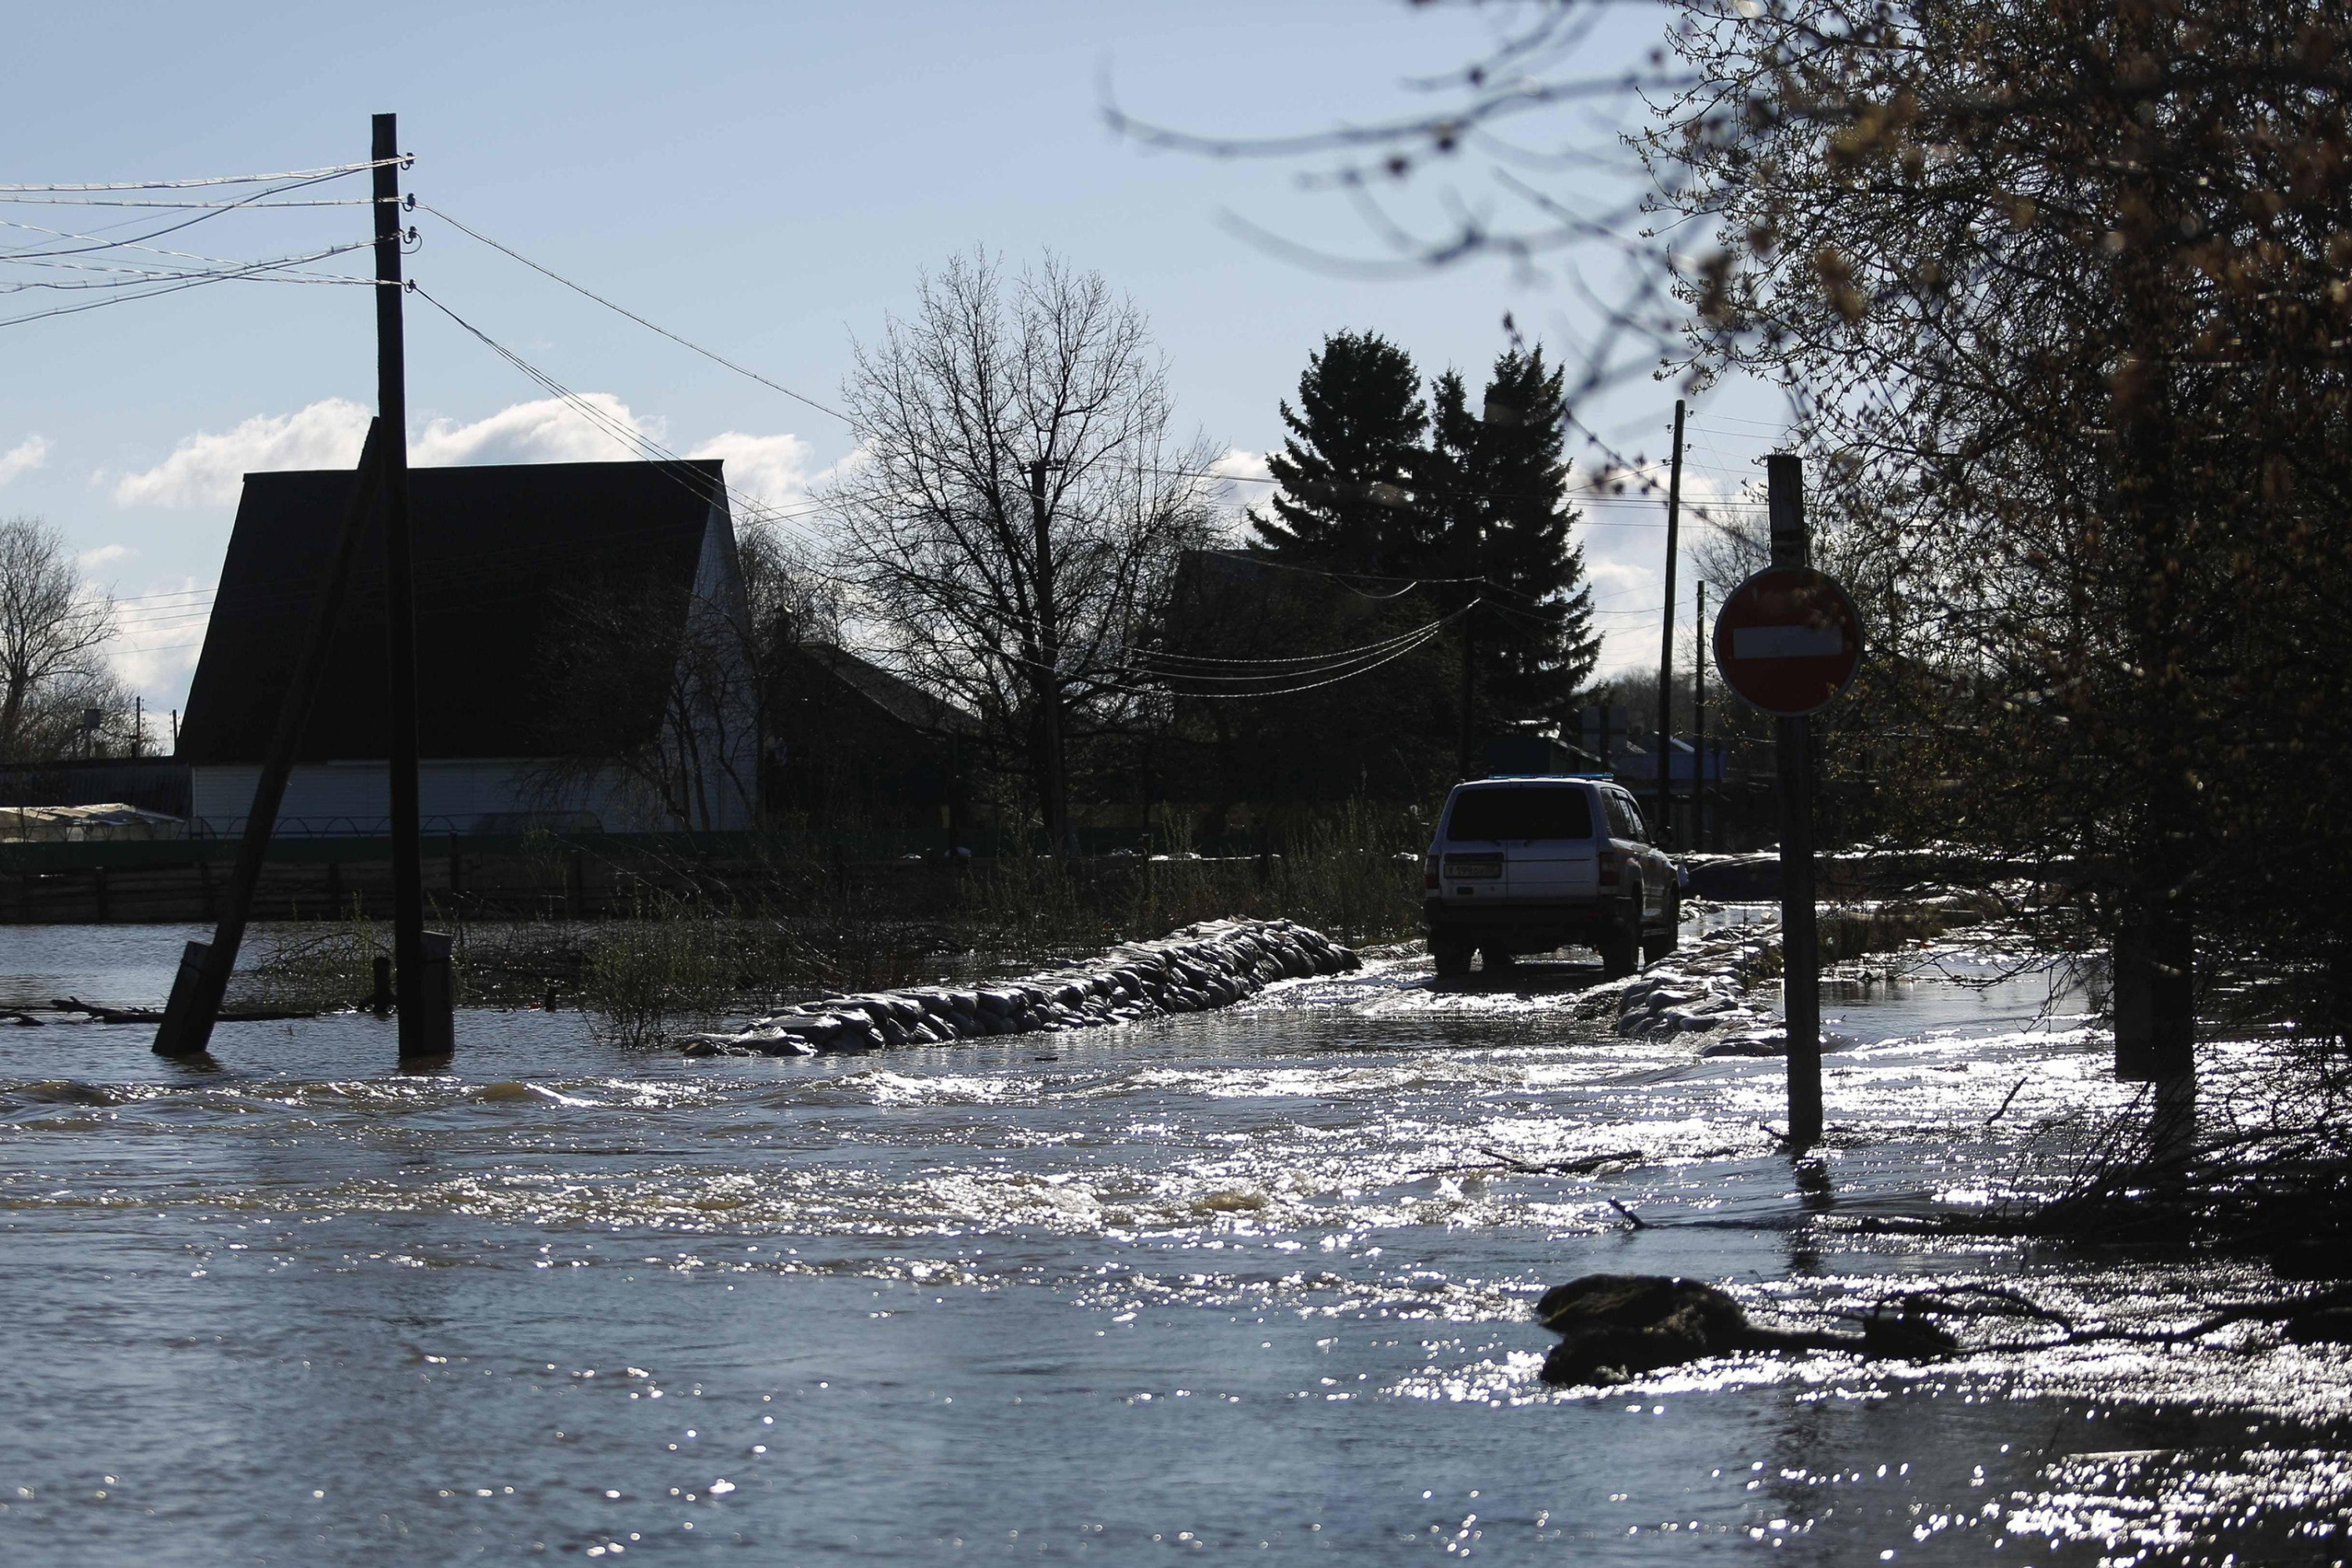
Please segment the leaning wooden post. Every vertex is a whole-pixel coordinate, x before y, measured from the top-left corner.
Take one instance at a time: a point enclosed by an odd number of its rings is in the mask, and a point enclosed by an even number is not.
[[[234,967],[297,750],[320,685],[352,566],[373,511],[383,475],[385,438],[382,420],[372,421],[335,549],[313,605],[310,625],[282,700],[271,747],[261,772],[213,942],[188,942],[152,1048],[161,1055],[184,1058],[204,1055]]]

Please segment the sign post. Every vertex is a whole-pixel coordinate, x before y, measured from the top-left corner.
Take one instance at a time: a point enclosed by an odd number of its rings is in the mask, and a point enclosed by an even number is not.
[[[1810,567],[1799,457],[1773,454],[1767,460],[1772,566],[1753,575],[1727,597],[1713,631],[1714,658],[1727,685],[1750,705],[1775,717],[1777,769],[1780,786],[1783,973],[1790,1147],[1801,1151],[1819,1142],[1823,1128],[1811,795],[1813,784],[1809,718],[1842,693],[1858,670],[1862,640],[1858,616],[1841,584]]]

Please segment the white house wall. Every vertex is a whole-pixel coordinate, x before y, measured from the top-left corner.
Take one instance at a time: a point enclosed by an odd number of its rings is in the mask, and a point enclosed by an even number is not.
[[[758,710],[751,671],[744,660],[738,633],[749,612],[731,515],[722,500],[710,508],[698,558],[689,615],[689,636],[714,637],[733,668],[719,700],[723,711],[695,715],[698,750],[706,760],[701,798],[709,819],[704,826],[716,830],[745,829],[754,826],[759,762]]]
[[[551,798],[544,763],[524,759],[423,760],[419,766],[420,829],[426,833],[520,833],[534,824],[576,831],[638,832],[667,830],[677,825],[635,797],[635,792],[610,773],[572,781]],[[289,776],[275,830],[284,836],[380,836],[390,832],[388,763],[378,760],[297,765]],[[242,833],[259,779],[258,764],[194,766],[191,770],[192,833],[221,837]]]

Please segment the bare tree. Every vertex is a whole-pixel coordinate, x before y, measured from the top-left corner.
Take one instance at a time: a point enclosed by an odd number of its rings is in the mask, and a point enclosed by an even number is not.
[[[844,564],[894,663],[980,714],[998,748],[1024,761],[1050,842],[1066,851],[1074,844],[1068,808],[1068,748],[1129,723],[1141,700],[1129,654],[1165,597],[1181,552],[1208,542],[1213,529],[1209,445],[1175,439],[1164,368],[1142,312],[1097,274],[1076,272],[1054,257],[1009,279],[997,259],[976,253],[922,280],[912,317],[890,320],[879,343],[860,346],[845,394],[863,457],[827,493],[843,541]]]
[[[119,685],[104,660],[103,649],[115,635],[113,602],[80,581],[60,532],[39,519],[19,518],[0,523],[0,760],[35,760],[64,755],[84,733],[82,714],[92,708],[110,714],[123,704]]]

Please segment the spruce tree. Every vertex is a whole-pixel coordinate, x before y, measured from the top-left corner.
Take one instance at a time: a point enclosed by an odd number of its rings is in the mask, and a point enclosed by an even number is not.
[[[1420,530],[1412,500],[1428,416],[1418,394],[1419,375],[1408,353],[1376,333],[1342,331],[1329,334],[1299,379],[1297,407],[1285,402],[1279,410],[1290,435],[1268,465],[1280,488],[1270,502],[1271,514],[1251,510],[1250,521],[1261,549],[1286,560],[1367,574],[1408,574],[1414,570]]]
[[[1515,348],[1497,358],[1480,410],[1470,410],[1462,379],[1451,371],[1433,383],[1432,437],[1422,466],[1422,493],[1442,545],[1444,570],[1432,574],[1483,577],[1473,592],[1484,600],[1468,617],[1479,705],[1498,718],[1563,718],[1598,659],[1580,545],[1570,538],[1577,514],[1564,499],[1570,468],[1563,457],[1565,410],[1562,372],[1546,369],[1540,347],[1524,353]]]

